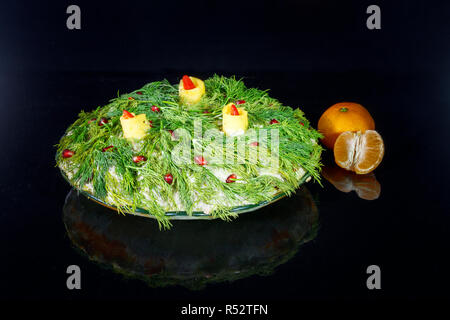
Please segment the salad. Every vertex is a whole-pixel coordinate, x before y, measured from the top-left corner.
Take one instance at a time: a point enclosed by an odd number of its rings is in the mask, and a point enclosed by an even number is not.
[[[170,212],[183,212],[190,217],[198,211],[213,218],[228,220],[237,216],[236,207],[270,201],[278,195],[290,195],[304,182],[310,179],[319,180],[321,146],[317,142],[321,136],[310,124],[300,109],[294,109],[269,96],[267,91],[246,87],[243,81],[232,77],[214,76],[204,80],[185,75],[176,85],[165,80],[148,83],[141,88],[129,93],[120,95],[108,103],[89,112],[81,111],[76,121],[68,128],[57,146],[56,162],[63,175],[73,187],[86,193],[123,213],[133,213],[139,210],[149,216],[157,219],[160,227],[170,228]]]

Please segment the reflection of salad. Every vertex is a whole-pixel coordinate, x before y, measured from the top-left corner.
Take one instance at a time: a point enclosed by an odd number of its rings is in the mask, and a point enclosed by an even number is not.
[[[106,105],[89,112],[81,112],[78,119],[67,129],[58,146],[57,163],[73,186],[86,191],[99,199],[117,208],[119,212],[133,212],[138,208],[143,208],[156,217],[161,226],[170,227],[166,211],[186,211],[188,215],[197,210],[227,220],[237,214],[230,212],[233,207],[270,200],[278,193],[292,193],[309,175],[317,180],[321,148],[317,143],[319,135],[309,124],[302,111],[285,106],[262,90],[246,88],[243,82],[230,78],[215,76],[204,81],[193,77],[184,76],[177,87],[165,81],[152,82],[129,94],[119,96]],[[272,159],[277,159],[277,167],[273,166]],[[197,129],[200,125],[200,136]]]
[[[267,275],[273,273],[276,267],[292,258],[298,251],[300,246],[314,238],[316,234],[318,221],[318,211],[307,188],[301,188],[290,198],[260,210],[257,215],[251,214],[243,216],[233,223],[202,221],[174,221],[176,231],[158,232],[158,228],[152,221],[139,217],[126,218],[118,215],[111,215],[108,209],[99,207],[72,189],[66,200],[63,219],[69,236],[74,245],[92,260],[107,268],[130,277],[142,279],[153,287],[161,287],[171,285],[180,285],[193,289],[199,289],[208,283],[231,281],[255,275]]]

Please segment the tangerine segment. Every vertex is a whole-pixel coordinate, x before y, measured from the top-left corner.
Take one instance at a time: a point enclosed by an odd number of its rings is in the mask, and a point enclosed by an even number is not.
[[[356,145],[359,140],[357,137],[356,133],[350,131],[346,131],[339,135],[334,146],[334,155],[336,164],[342,168],[352,171],[354,171],[354,159],[355,155]]]
[[[382,138],[376,131],[372,130],[368,130],[362,135],[360,139],[361,143],[364,147],[359,150],[361,154],[359,155],[358,160],[355,164],[355,172],[358,174],[365,174],[370,172],[374,170],[381,162],[384,155],[384,143]]]
[[[319,119],[318,125],[318,129],[323,135],[322,143],[328,148],[332,149],[338,136],[343,132],[348,131],[356,131],[375,130],[375,123],[369,112],[361,104],[350,102],[342,102],[333,105],[326,110]]]
[[[364,132],[359,131],[357,132],[352,132],[348,131],[341,134],[337,139],[334,148],[334,155],[336,164],[345,169],[353,171],[359,174],[365,174],[374,170],[380,163],[384,155],[384,144],[380,135],[375,130],[368,130]]]

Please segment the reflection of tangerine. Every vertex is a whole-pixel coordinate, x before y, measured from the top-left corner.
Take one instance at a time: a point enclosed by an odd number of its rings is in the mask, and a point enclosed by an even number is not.
[[[352,172],[343,169],[336,166],[331,167],[327,166],[322,169],[322,174],[326,180],[332,184],[340,191],[347,193],[353,190],[357,193],[360,198],[367,200],[374,200],[378,198],[381,192],[381,187],[374,174],[373,173],[362,175],[358,175]]]
[[[367,110],[360,104],[349,102],[341,102],[329,107],[321,116],[318,123],[318,129],[323,135],[322,143],[329,148],[332,149],[337,138],[342,132],[349,131],[356,131],[375,130],[375,124],[373,119]]]
[[[356,172],[358,174],[366,174],[374,170],[380,163],[384,155],[384,142],[380,135],[375,130],[368,130],[362,133],[360,132],[352,132],[348,131],[340,134],[335,143],[334,148],[334,152],[335,162],[342,168]]]

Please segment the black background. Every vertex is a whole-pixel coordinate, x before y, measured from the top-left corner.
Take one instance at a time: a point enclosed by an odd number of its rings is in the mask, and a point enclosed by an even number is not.
[[[135,299],[194,302],[205,301],[246,301],[349,299],[362,300],[383,299],[448,298],[449,216],[448,191],[449,171],[450,33],[449,26],[450,6],[442,1],[340,2],[320,1],[210,1],[128,1],[118,2],[94,1],[13,2],[1,4],[0,36],[1,170],[0,246],[2,250],[0,296],[5,299]],[[193,292],[179,287],[152,289],[137,280],[128,280],[99,268],[73,250],[61,219],[64,198],[70,189],[54,166],[54,146],[81,109],[89,110],[105,103],[119,92],[129,92],[149,82],[166,78],[174,84],[185,73],[205,78],[214,74],[242,76],[248,86],[271,90],[270,94],[287,105],[301,108],[314,125],[327,106],[342,101],[357,101],[369,109],[385,142],[387,155],[375,173],[382,189],[379,200],[365,202],[354,193],[343,194],[324,180],[324,187],[309,183],[308,188],[318,200],[321,224],[317,238],[304,246],[294,258],[268,277],[255,276],[234,282],[208,286],[205,290]],[[83,272],[83,290],[71,292],[65,288],[66,266],[78,264]],[[370,291],[365,287],[366,266],[378,264],[382,271],[382,290]],[[381,6],[381,30],[368,30],[366,9],[371,3]],[[66,9],[72,3],[81,7],[81,30],[68,30]]]

